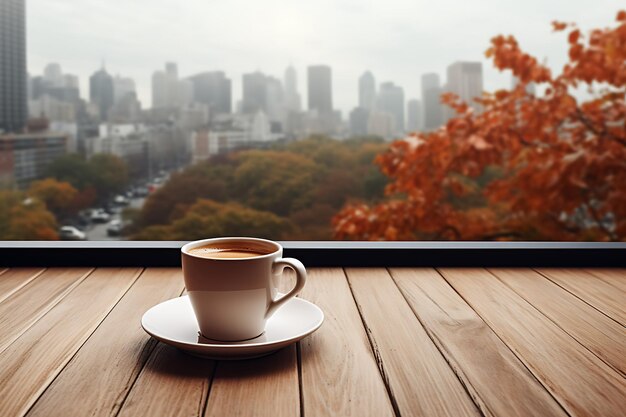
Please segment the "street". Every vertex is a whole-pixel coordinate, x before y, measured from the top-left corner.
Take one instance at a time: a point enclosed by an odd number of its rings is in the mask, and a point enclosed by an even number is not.
[[[121,214],[112,214],[110,220],[106,223],[96,224],[92,224],[84,229],[87,236],[87,240],[94,241],[108,241],[125,240],[125,237],[121,236],[108,236],[107,232],[107,228],[110,222],[116,220],[121,220]],[[134,198],[130,199],[130,203],[128,207],[133,208],[140,209],[143,205],[145,201],[144,196],[139,198]]]

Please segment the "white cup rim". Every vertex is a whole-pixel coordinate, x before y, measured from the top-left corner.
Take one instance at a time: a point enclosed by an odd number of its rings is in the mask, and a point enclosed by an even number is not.
[[[210,261],[252,261],[271,257],[282,251],[282,246],[277,242],[271,240],[251,237],[221,237],[219,238],[211,238],[192,241],[187,243],[181,247],[181,254],[195,258]],[[209,258],[189,253],[189,250],[199,246],[202,246],[206,244],[224,242],[246,242],[244,241],[253,242],[257,242],[269,244],[275,248],[275,250],[269,253],[257,256],[244,258]]]

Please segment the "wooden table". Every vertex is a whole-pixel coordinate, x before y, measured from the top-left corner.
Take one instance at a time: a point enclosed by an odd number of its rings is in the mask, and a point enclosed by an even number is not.
[[[308,283],[301,296],[318,304],[327,316],[321,330],[297,344],[259,360],[217,362],[192,357],[150,339],[140,327],[140,317],[149,307],[184,292],[180,269],[100,268],[5,269],[0,275],[0,416],[197,416],[392,416],[624,416],[626,405],[626,270],[540,269],[311,269]]]

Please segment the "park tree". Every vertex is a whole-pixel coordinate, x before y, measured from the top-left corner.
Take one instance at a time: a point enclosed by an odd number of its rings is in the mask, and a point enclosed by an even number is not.
[[[49,211],[50,211],[60,220],[65,218],[75,213],[77,208],[76,201],[79,196],[79,192],[70,183],[57,180],[53,178],[48,178],[36,181],[32,183],[28,190],[27,194],[31,197],[38,199],[44,203]]]
[[[44,203],[38,199],[29,197],[23,192],[15,190],[0,190],[0,240],[58,240],[56,219],[52,213],[48,211]]]
[[[145,228],[133,237],[137,240],[190,240],[223,236],[254,236],[273,239],[281,239],[292,230],[292,226],[287,220],[267,211],[261,211],[246,207],[234,202],[222,203],[204,199],[200,199],[191,206],[183,216],[175,220],[169,225],[156,225]]]
[[[234,186],[239,198],[249,206],[259,210],[269,211],[281,216],[287,215],[294,210],[309,205],[312,199],[310,192],[315,183],[315,174],[318,169],[313,161],[305,156],[290,152],[252,150],[243,152],[237,156],[238,164],[234,174]]]
[[[554,31],[567,33],[568,61],[559,73],[553,74],[550,69],[522,50],[513,36],[495,36],[486,54],[498,69],[510,71],[520,81],[514,89],[485,93],[476,100],[483,110],[475,113],[470,106],[451,94],[444,95],[442,101],[455,110],[457,115],[436,131],[415,134],[397,141],[375,159],[377,164],[390,181],[386,189],[387,199],[379,204],[348,204],[333,219],[335,237],[339,239],[382,240],[445,239],[470,240],[587,240],[610,241],[626,240],[626,11],[620,11],[613,26],[584,33],[573,23],[553,22]],[[529,92],[528,84],[534,84],[539,94]]]
[[[122,191],[128,186],[129,178],[128,166],[122,159],[117,156],[109,154],[96,154],[89,160],[89,164],[93,173],[93,180],[92,184],[97,191],[98,198],[103,200],[114,194]]]

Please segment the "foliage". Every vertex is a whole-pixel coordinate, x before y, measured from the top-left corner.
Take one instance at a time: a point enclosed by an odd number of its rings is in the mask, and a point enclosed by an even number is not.
[[[289,222],[270,212],[257,210],[243,206],[237,203],[220,203],[210,200],[200,199],[192,205],[182,217],[176,220],[170,225],[160,225],[148,227],[137,234],[136,238],[142,240],[155,240],[159,239],[172,240],[191,240],[205,238],[209,236],[213,237],[226,236],[252,236],[276,239],[282,239],[292,228]]]
[[[614,27],[594,30],[585,37],[574,24],[553,23],[555,31],[568,30],[568,62],[559,74],[553,75],[549,69],[521,49],[513,36],[496,36],[486,54],[499,70],[510,70],[519,80],[519,85],[511,91],[500,90],[476,99],[483,111],[477,112],[453,95],[444,95],[443,101],[458,113],[441,128],[429,133],[419,133],[393,143],[376,161],[382,171],[391,181],[386,190],[387,200],[379,204],[348,204],[334,218],[335,237],[341,239],[381,240],[446,239],[592,240],[613,241],[626,239],[626,104],[626,12],[620,11]],[[591,98],[581,102],[575,95],[585,86]],[[532,83],[544,92],[540,95],[529,94],[527,86]]]
[[[0,190],[0,239],[5,240],[54,240],[58,239],[57,226],[54,215],[47,210],[45,204],[37,199],[27,197],[23,192],[12,190]]]
[[[75,188],[80,191],[81,195],[77,196],[78,200],[76,204],[78,208],[88,207],[93,202],[94,190],[96,200],[105,201],[114,194],[120,192],[128,186],[129,180],[128,166],[122,159],[114,155],[106,154],[96,154],[89,161],[74,153],[60,157],[52,162],[48,168],[48,176],[70,184]]]
[[[334,213],[350,199],[382,199],[386,178],[372,166],[373,158],[387,146],[378,139],[362,138],[342,142],[321,136],[316,136],[304,140],[278,145],[266,150],[247,150],[216,156],[206,161],[186,168],[183,172],[172,175],[169,181],[149,196],[138,217],[135,239],[165,239],[173,233],[168,225],[186,218],[190,222],[189,213],[196,202],[203,199],[225,204],[221,209],[227,209],[229,202],[252,209],[254,213],[272,213],[280,218],[286,228],[267,237],[291,239],[330,239],[332,235],[331,220]],[[206,227],[205,231],[214,230]]]
[[[32,183],[28,191],[28,195],[41,201],[46,205],[47,209],[53,213],[57,219],[62,219],[76,212],[76,200],[79,195],[78,191],[70,183],[59,181],[53,178],[47,178]]]

